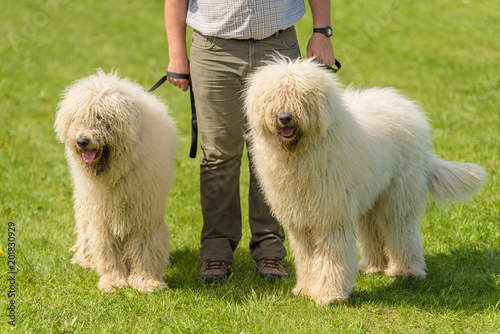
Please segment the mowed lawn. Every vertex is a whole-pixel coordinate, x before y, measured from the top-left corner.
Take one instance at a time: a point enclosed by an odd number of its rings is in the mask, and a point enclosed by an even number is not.
[[[53,124],[61,91],[74,80],[92,74],[96,68],[115,70],[149,88],[164,74],[168,63],[168,52],[164,29],[162,1],[110,1],[22,0],[2,3],[0,11],[0,178],[0,332],[31,333],[446,333],[500,333],[500,179],[500,46],[499,27],[500,7],[496,1],[407,1],[334,1],[332,6],[333,42],[335,53],[343,66],[338,76],[342,83],[361,87],[392,86],[422,106],[433,129],[434,152],[447,160],[480,163],[490,174],[485,187],[466,203],[437,208],[431,198],[421,221],[428,277],[422,281],[393,278],[380,274],[357,277],[354,290],[349,301],[319,308],[309,299],[291,294],[295,279],[292,255],[285,259],[290,278],[275,284],[261,282],[248,252],[249,237],[247,206],[248,162],[244,161],[242,172],[243,239],[237,250],[231,276],[224,284],[209,286],[196,281],[201,262],[198,252],[202,221],[199,203],[199,173],[200,155],[195,159],[188,158],[190,135],[189,95],[166,84],[154,93],[167,101],[178,126],[179,139],[175,181],[166,204],[166,219],[172,235],[171,266],[163,271],[168,290],[144,295],[129,289],[107,296],[97,289],[98,274],[70,264],[72,253],[68,250],[75,243],[71,181],[62,146],[56,139]],[[299,39],[303,51],[313,28],[310,12],[298,23]]]

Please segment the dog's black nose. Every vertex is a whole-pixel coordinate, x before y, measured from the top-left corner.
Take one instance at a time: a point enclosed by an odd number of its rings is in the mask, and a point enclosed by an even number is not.
[[[84,137],[80,137],[79,139],[78,137],[76,141],[78,146],[82,148],[86,148],[90,143],[90,140],[88,138]]]
[[[291,113],[287,112],[281,112],[278,116],[278,118],[281,124],[286,125],[290,123],[292,121],[293,117]]]

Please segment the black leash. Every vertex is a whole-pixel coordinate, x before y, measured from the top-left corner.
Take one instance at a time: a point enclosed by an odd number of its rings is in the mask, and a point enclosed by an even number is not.
[[[331,71],[335,72],[334,73],[338,72],[341,68],[341,64],[336,58],[335,60],[335,64],[336,68],[330,67]]]
[[[159,81],[154,84],[152,88],[148,90],[148,93],[152,92],[165,83],[168,77],[189,80],[190,99],[191,105],[191,116],[192,114],[191,123],[191,145],[189,157],[194,158],[196,157],[197,149],[197,137],[198,131],[197,122],[195,101],[192,86],[190,80],[190,76],[187,74],[183,74],[177,73],[167,72],[165,76],[162,77]]]
[[[336,67],[331,67],[322,63],[318,60],[316,60],[319,64],[320,62],[322,66],[323,65],[324,68],[334,73],[337,73],[341,68],[341,63],[336,59],[335,58],[335,62],[334,66]]]

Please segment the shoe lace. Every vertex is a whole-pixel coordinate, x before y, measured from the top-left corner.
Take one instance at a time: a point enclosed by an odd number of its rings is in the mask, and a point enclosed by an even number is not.
[[[212,269],[225,269],[227,266],[226,262],[222,260],[206,260],[204,264],[205,269],[209,270]]]
[[[262,268],[283,269],[283,267],[281,259],[274,257],[265,257],[259,261],[259,266]]]

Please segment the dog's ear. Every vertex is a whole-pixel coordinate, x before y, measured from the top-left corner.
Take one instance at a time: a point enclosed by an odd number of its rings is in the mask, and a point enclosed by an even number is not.
[[[55,117],[54,128],[58,139],[61,143],[65,143],[67,140],[69,130],[71,125],[74,121],[75,117],[74,112],[70,111],[68,106],[64,105],[64,99],[60,104]]]
[[[102,119],[98,126],[104,126],[109,127],[110,131],[101,131],[104,137],[103,140],[116,146],[129,145],[138,141],[142,125],[142,114],[140,108],[145,108],[140,102],[134,101],[134,98],[122,93],[118,91],[112,91],[105,99],[101,99],[96,107]]]
[[[340,113],[344,112],[345,108],[342,97],[343,89],[335,78],[330,75],[328,75],[325,79],[326,84],[321,99],[320,107],[326,109],[319,113],[320,117],[320,123],[322,128],[320,132],[322,135],[326,133],[326,130],[332,126],[336,120],[336,116]]]
[[[75,81],[71,84],[61,93],[57,111],[56,113],[54,127],[55,131],[60,142],[65,143],[69,140],[71,126],[76,120],[78,112],[81,108],[81,104],[85,102],[80,97],[81,86],[88,79],[80,79]]]
[[[320,108],[324,109],[319,112],[319,120],[318,124],[320,125],[320,136],[326,135],[327,130],[334,124],[335,120],[335,111],[339,109],[338,104],[335,98],[327,97],[329,96],[324,96],[322,102],[319,107]]]
[[[246,118],[247,127],[259,135],[261,130],[265,125],[265,117],[261,110],[255,109],[260,105],[259,100],[256,99],[256,95],[254,90],[247,80],[247,85],[243,93],[242,97],[244,102],[243,107],[244,114]]]
[[[142,107],[130,99],[125,99],[123,102],[122,107],[124,111],[124,119],[121,120],[125,122],[127,128],[125,130],[134,142],[138,140],[141,129],[142,123],[142,114],[140,108]]]

